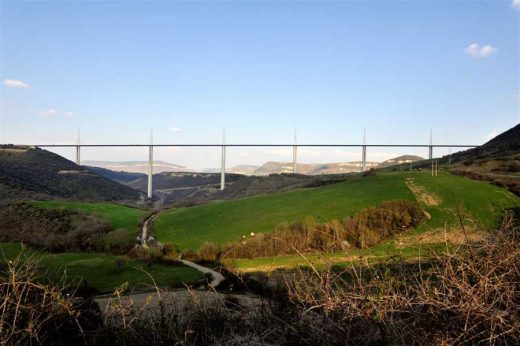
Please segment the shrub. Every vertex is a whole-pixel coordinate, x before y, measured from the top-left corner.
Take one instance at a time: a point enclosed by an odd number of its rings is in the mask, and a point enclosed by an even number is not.
[[[342,222],[335,220],[323,223],[317,223],[311,218],[291,223],[282,222],[277,225],[271,234],[258,234],[252,238],[244,236],[240,241],[226,245],[221,253],[222,257],[237,258],[249,258],[293,254],[299,252],[324,252],[345,251],[352,246],[363,248],[375,245],[391,235],[405,231],[418,225],[425,217],[419,203],[403,200],[385,202],[378,206],[362,210],[353,217],[347,218]]]
[[[0,242],[20,242],[53,252],[76,251],[103,251],[103,238],[112,229],[109,221],[90,215],[75,211],[48,209],[43,209],[24,203],[15,203],[0,207]]]
[[[216,244],[212,242],[204,242],[201,246],[198,252],[198,258],[204,261],[209,261],[211,262],[216,261],[219,253],[218,248]]]
[[[163,254],[160,248],[156,247],[149,247],[137,246],[133,248],[129,254],[130,257],[133,258],[149,262],[156,262],[162,260]]]
[[[110,232],[106,235],[104,239],[104,243],[105,251],[118,254],[125,254],[129,252],[135,245],[135,241],[133,236],[127,229],[121,228]]]
[[[169,242],[165,242],[163,243],[162,244],[162,251],[163,255],[168,257],[171,258],[175,258],[179,257],[179,249],[173,244]]]
[[[516,173],[520,172],[520,162],[518,161],[512,161],[509,166],[508,171],[512,173]]]
[[[374,167],[371,167],[370,169],[363,172],[362,176],[366,177],[367,176],[372,176],[376,175],[376,171]]]
[[[91,301],[78,297],[74,297],[67,288],[59,285],[42,284],[38,278],[40,277],[38,262],[33,258],[27,258],[23,251],[13,260],[5,262],[6,266],[0,272],[0,323],[0,345],[67,345],[85,343],[84,335],[92,333],[94,329],[100,330],[102,324],[99,307]]]

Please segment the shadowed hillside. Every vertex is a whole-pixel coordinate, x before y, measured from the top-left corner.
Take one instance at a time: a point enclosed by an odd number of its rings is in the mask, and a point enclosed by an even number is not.
[[[0,146],[0,198],[7,199],[23,197],[38,198],[44,198],[49,196],[85,200],[116,201],[135,201],[141,198],[141,193],[131,188],[100,176],[56,154],[37,148],[13,146]]]
[[[520,124],[519,124],[505,132],[500,134],[486,143],[476,148],[452,154],[452,162],[457,162],[469,160],[512,157],[519,158],[520,156]],[[447,157],[443,157],[443,161],[447,161]]]

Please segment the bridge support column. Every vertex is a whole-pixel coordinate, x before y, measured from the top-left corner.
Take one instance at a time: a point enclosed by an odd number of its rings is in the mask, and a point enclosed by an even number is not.
[[[225,188],[225,175],[226,159],[226,155],[225,136],[225,128],[223,131],[222,143],[221,152],[221,183],[220,190],[224,190]]]
[[[80,142],[80,129],[78,128],[77,136],[76,147],[76,163],[78,166],[81,165],[81,156],[80,149],[81,151]]]
[[[432,160],[433,158],[433,146],[432,135],[432,131],[430,128],[430,132],[429,147],[429,160]]]
[[[148,178],[147,193],[147,197],[151,199],[153,194],[152,195],[153,189],[152,181],[153,179],[153,132],[151,132],[150,140],[149,153],[149,165]]]
[[[366,168],[366,149],[367,151],[366,142],[366,130],[364,130],[363,144],[362,149],[362,159],[361,168],[361,172],[365,172]]]
[[[76,145],[76,163],[78,166],[81,165],[80,150],[80,146],[78,145]]]
[[[297,170],[297,133],[295,128],[294,134],[294,138],[293,153],[293,174],[296,174]]]

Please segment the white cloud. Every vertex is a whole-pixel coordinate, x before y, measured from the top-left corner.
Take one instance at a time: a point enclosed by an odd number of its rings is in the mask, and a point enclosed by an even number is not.
[[[173,132],[179,132],[183,130],[181,129],[176,127],[172,127],[168,129],[168,131]]]
[[[516,9],[520,9],[520,0],[512,0],[511,7]]]
[[[49,117],[57,115],[57,111],[56,110],[51,108],[52,109],[48,109],[42,112],[41,115],[45,117]]]
[[[469,45],[464,49],[465,53],[473,57],[477,57],[481,58],[486,57],[499,50],[498,49],[498,48],[491,46],[493,45],[487,45],[481,46],[477,43],[473,43]]]
[[[20,80],[6,79],[5,78],[3,84],[8,87],[17,88],[30,88],[30,86],[26,83]]]
[[[67,111],[69,112],[65,112],[64,115],[67,116],[72,116],[75,114],[73,112]]]

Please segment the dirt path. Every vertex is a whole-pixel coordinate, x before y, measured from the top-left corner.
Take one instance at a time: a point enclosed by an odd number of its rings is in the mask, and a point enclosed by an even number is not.
[[[216,288],[219,284],[225,280],[225,277],[221,274],[209,268],[202,266],[190,261],[179,259],[179,261],[185,265],[193,268],[205,274],[207,274],[211,275],[212,280],[209,284],[212,288]]]
[[[157,214],[152,214],[151,216],[147,218],[143,224],[142,233],[141,231],[142,246],[144,247],[148,247],[148,245],[146,243],[149,231],[150,223],[156,218]]]
[[[216,288],[219,284],[225,280],[225,277],[221,274],[209,268],[202,266],[190,261],[186,260],[179,259],[178,261],[185,265],[195,269],[204,274],[209,274],[212,280],[209,284],[212,288]],[[159,214],[153,214],[148,218],[144,221],[141,235],[142,243],[141,245],[146,248],[149,246],[146,242],[148,235],[151,223],[157,216]]]
[[[406,178],[405,182],[407,186],[414,195],[418,201],[428,206],[438,206],[441,202],[440,198],[429,192],[422,186],[418,185],[413,182],[413,178]]]
[[[222,306],[240,307],[250,310],[261,306],[262,302],[257,296],[248,293],[230,294],[225,294],[214,291],[192,291],[183,289],[181,290],[164,290],[139,293],[134,293],[122,296],[120,301],[112,295],[99,296],[94,299],[99,305],[104,315],[117,313],[117,305],[120,304],[125,307],[133,306],[138,313],[142,309],[141,313],[153,316],[157,314],[160,302],[167,310],[181,312],[192,305],[203,302],[207,305]]]

